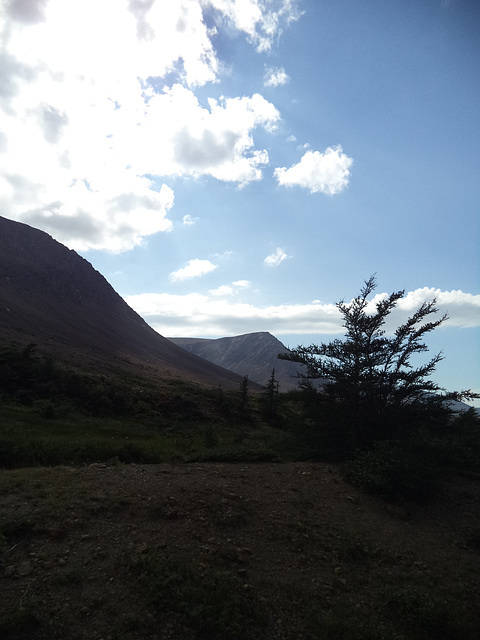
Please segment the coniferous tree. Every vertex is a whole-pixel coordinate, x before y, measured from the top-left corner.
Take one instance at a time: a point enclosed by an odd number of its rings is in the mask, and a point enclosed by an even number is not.
[[[278,357],[306,364],[308,371],[306,379],[326,378],[328,382],[319,396],[331,418],[351,433],[357,446],[369,447],[378,439],[406,439],[417,429],[448,418],[450,401],[479,397],[469,391],[447,393],[429,378],[442,358],[441,354],[436,355],[425,364],[417,366],[412,363],[413,357],[428,350],[423,338],[447,320],[447,314],[433,321],[429,318],[438,311],[435,300],[422,303],[412,316],[391,335],[386,334],[384,327],[389,315],[404,296],[405,291],[398,291],[376,302],[372,312],[369,297],[376,288],[376,280],[373,275],[365,283],[358,296],[350,302],[341,301],[336,305],[342,315],[346,332],[343,340],[339,339],[317,345],[301,346]]]
[[[242,410],[245,410],[247,405],[248,397],[249,380],[248,375],[244,375],[246,376],[243,376],[242,381],[240,384],[241,402]]]
[[[278,393],[279,395],[279,383],[275,376],[275,368],[273,368],[272,373],[266,386],[266,395],[267,407],[268,413],[272,416],[276,416]]]

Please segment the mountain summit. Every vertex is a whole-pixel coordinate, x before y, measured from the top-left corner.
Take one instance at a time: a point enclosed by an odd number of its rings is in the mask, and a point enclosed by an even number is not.
[[[241,379],[237,375],[185,351],[153,330],[114,290],[102,275],[86,260],[45,233],[29,226],[0,217],[0,340],[4,343],[14,342],[21,345],[33,343],[56,358],[84,366],[130,367],[162,378],[178,378],[210,384],[237,388]]]
[[[249,379],[265,386],[270,378],[274,368],[275,370],[275,378],[279,382],[279,391],[287,391],[298,386],[298,373],[306,373],[306,369],[303,365],[278,359],[278,354],[288,352],[284,344],[268,332],[255,332],[237,336],[214,339],[180,338],[169,338],[176,344],[192,353],[241,375],[248,375]]]

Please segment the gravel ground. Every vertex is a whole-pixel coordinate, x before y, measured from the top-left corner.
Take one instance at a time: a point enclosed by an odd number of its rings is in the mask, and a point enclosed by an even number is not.
[[[362,493],[345,482],[336,465],[301,463],[275,464],[206,464],[108,466],[99,463],[82,468],[24,469],[0,472],[0,638],[136,639],[279,640],[374,638],[470,639],[480,637],[480,481],[462,478],[447,483],[438,498],[428,505],[390,505]]]

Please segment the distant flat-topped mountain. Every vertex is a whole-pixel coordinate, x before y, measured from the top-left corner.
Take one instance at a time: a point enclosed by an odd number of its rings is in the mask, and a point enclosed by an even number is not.
[[[289,351],[280,341],[268,332],[256,332],[237,336],[214,339],[180,338],[169,338],[176,344],[192,353],[241,375],[248,375],[249,379],[265,386],[270,378],[274,368],[275,370],[275,378],[279,382],[279,391],[286,391],[299,386],[298,374],[307,372],[303,365],[278,359],[278,354]]]
[[[58,358],[85,365],[129,366],[163,377],[178,378],[227,387],[237,388],[242,379],[230,371],[219,367],[177,346],[153,330],[114,290],[101,274],[96,271],[89,262],[45,233],[29,226],[0,217],[0,344],[37,344],[39,348]]]

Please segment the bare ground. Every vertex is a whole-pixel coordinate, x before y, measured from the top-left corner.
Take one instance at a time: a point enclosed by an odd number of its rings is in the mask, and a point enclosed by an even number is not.
[[[480,481],[462,478],[446,483],[441,494],[430,505],[390,505],[365,495],[345,482],[338,467],[326,464],[267,464],[91,465],[82,469],[64,467],[0,471],[0,599],[0,638],[114,639],[118,638],[286,640],[371,638],[472,639],[480,637]]]

